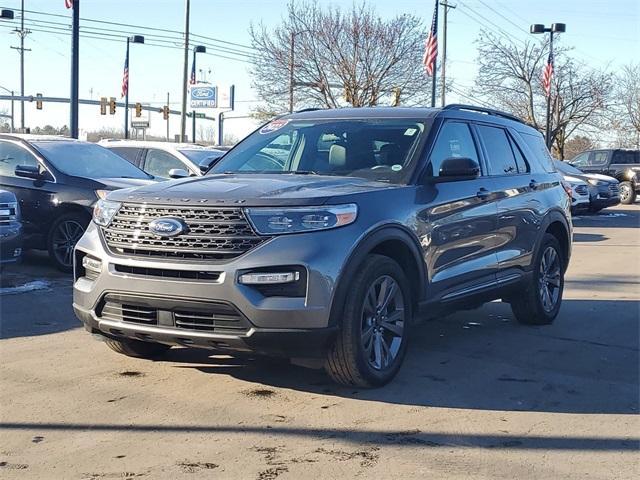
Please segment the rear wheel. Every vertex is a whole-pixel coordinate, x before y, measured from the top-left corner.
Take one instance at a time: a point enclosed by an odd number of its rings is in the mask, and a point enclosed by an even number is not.
[[[90,220],[89,216],[79,213],[69,213],[61,216],[55,220],[50,231],[48,239],[48,249],[50,257],[58,269],[65,272],[71,272],[73,268],[73,253],[75,245],[80,239],[84,233]]]
[[[129,339],[117,339],[107,338],[105,341],[108,347],[116,352],[127,356],[139,358],[154,359],[160,357],[169,350],[171,346],[163,344],[147,342]]]
[[[397,374],[406,353],[412,313],[410,288],[404,272],[394,260],[380,255],[369,255],[350,284],[351,293],[347,297],[343,311],[342,326],[334,344],[328,353],[325,369],[334,381],[346,385],[351,385],[365,388],[379,386],[388,382]]]
[[[636,193],[631,182],[625,181],[626,182],[621,182],[619,186],[620,190],[620,202],[623,204],[633,204],[636,199]]]
[[[545,235],[537,253],[531,282],[520,296],[510,300],[512,310],[516,318],[520,323],[534,325],[551,324],[556,317],[561,306],[564,283],[564,260],[558,239],[550,234]]]

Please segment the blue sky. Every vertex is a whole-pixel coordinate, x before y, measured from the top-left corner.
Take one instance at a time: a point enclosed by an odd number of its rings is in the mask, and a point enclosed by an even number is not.
[[[619,65],[640,59],[640,1],[636,0],[491,0],[450,0],[459,7],[449,13],[448,73],[452,75],[458,88],[465,89],[474,81],[476,49],[474,42],[482,28],[488,28],[515,39],[526,39],[529,23],[565,22],[568,32],[561,37],[564,44],[575,47],[574,56],[593,66],[615,70]],[[275,25],[285,13],[287,0],[192,0],[191,32],[243,45],[250,45],[248,30],[251,21]],[[130,84],[131,101],[153,102],[163,105],[168,91],[172,97],[172,108],[178,108],[182,71],[182,51],[135,44],[131,49]],[[25,94],[42,93],[49,96],[69,96],[70,36],[33,31],[27,38],[25,46],[33,50],[26,54]],[[183,29],[183,0],[82,0],[81,17],[133,24],[178,31]],[[80,94],[82,98],[119,95],[125,44],[95,39],[81,39],[81,63]],[[211,51],[199,57],[199,68],[212,69],[212,83],[236,85],[237,110],[234,115],[243,116],[254,104],[255,94],[251,89],[247,63],[220,57]],[[8,47],[17,44],[17,37],[7,28],[0,28],[0,85],[10,89],[19,89],[19,54]],[[432,0],[369,0],[383,18],[411,12],[429,24],[433,9]],[[68,107],[47,104],[42,112],[28,104],[26,116],[28,125],[52,124],[58,126],[68,123]],[[115,117],[99,117],[97,107],[82,107],[79,126],[92,130],[101,126],[120,127],[123,121],[121,108]],[[62,0],[25,0],[25,9],[68,16]],[[225,124],[232,133],[243,136],[251,127],[251,122],[239,119]],[[160,115],[152,116],[152,132],[161,134],[165,127]],[[20,9],[20,0],[0,0],[0,8]],[[69,23],[65,18],[37,16],[27,13],[26,18]],[[321,4],[351,3],[320,0]],[[0,109],[8,109],[8,102],[1,102]],[[453,94],[448,100],[460,100]],[[228,47],[244,51],[242,47]],[[105,28],[116,28],[92,24]]]

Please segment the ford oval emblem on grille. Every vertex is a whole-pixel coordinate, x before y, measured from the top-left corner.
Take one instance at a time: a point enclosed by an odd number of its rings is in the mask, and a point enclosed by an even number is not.
[[[161,237],[171,237],[186,232],[187,227],[181,219],[169,217],[162,217],[154,220],[149,223],[149,229],[151,233]]]

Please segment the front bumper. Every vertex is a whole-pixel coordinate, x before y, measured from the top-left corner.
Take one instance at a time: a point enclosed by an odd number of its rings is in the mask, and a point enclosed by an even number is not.
[[[173,261],[165,259],[148,260],[137,257],[115,255],[106,248],[97,227],[92,224],[77,245],[73,305],[75,313],[91,332],[113,337],[122,337],[169,344],[237,351],[253,351],[266,354],[305,357],[314,357],[322,354],[335,332],[335,327],[330,324],[330,314],[333,291],[347,252],[339,252],[332,248],[338,237],[351,237],[348,227],[327,232],[277,237],[268,241],[239,257],[223,263],[207,261],[197,262]],[[256,268],[275,267],[294,264],[306,269],[307,284],[304,296],[298,297],[265,296],[255,289],[237,282],[238,273]],[[241,325],[230,332],[224,328],[180,327],[177,312],[207,311],[208,306],[222,304],[237,313]],[[138,318],[133,322],[124,315],[119,318],[107,317],[103,312],[105,302],[112,298],[128,298],[124,303],[128,308],[157,311],[158,324],[142,324]],[[161,278],[157,276],[123,273],[123,268],[156,269],[214,273],[205,280],[178,278]],[[101,260],[101,272],[91,279],[84,275],[79,260],[84,254]]]
[[[0,226],[0,264],[5,264],[18,262],[21,258],[23,245],[22,238],[22,224],[16,223]]]

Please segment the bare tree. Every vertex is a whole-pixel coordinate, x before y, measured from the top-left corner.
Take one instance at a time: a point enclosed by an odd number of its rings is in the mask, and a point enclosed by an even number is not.
[[[539,43],[531,39],[518,45],[491,33],[482,32],[478,40],[478,53],[479,71],[476,81],[475,94],[494,106],[519,116],[542,132],[546,123],[546,97],[541,84],[542,73],[548,54],[548,42]],[[554,73],[551,91],[552,109],[551,134],[552,142],[559,157],[563,159],[566,142],[576,132],[586,132],[598,128],[607,107],[607,96],[612,84],[610,75],[578,63],[569,57],[567,49],[557,46],[554,52]]]
[[[355,106],[370,106],[392,103],[398,88],[402,104],[418,104],[428,97],[429,85],[422,68],[421,58],[424,46],[425,31],[420,20],[413,15],[402,15],[384,21],[364,2],[345,11],[337,7],[319,6],[316,0],[289,3],[287,15],[275,29],[270,30],[262,24],[251,26],[250,31],[253,45],[258,51],[252,73],[254,87],[265,103],[260,112],[282,112],[288,109],[292,43],[294,57],[293,74],[295,107],[321,107],[334,108],[348,104]]]
[[[618,75],[616,76],[614,94],[610,119],[610,127],[617,135],[617,146],[622,147],[629,147],[640,148],[640,63],[632,63],[623,67]]]
[[[566,159],[572,159],[580,153],[586,150],[594,149],[599,148],[598,143],[593,140],[593,138],[582,135],[575,135],[565,143],[564,151]]]

